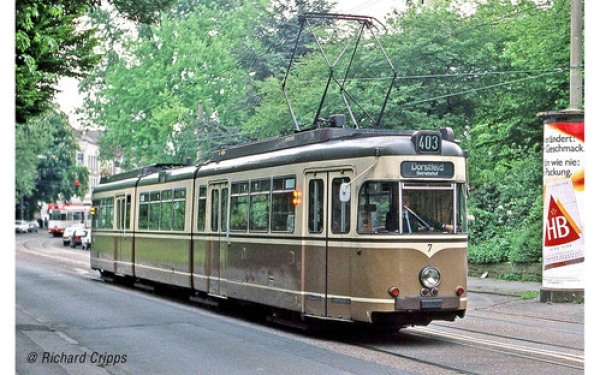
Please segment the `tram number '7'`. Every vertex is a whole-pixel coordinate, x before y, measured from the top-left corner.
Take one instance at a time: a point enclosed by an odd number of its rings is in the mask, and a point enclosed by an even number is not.
[[[428,252],[429,254],[432,250],[432,248],[433,244],[428,244]]]

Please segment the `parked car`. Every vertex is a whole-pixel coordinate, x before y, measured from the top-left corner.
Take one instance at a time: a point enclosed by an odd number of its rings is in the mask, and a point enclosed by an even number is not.
[[[27,222],[23,220],[16,220],[15,223],[15,232],[18,233],[27,233],[29,230],[29,226]]]
[[[65,246],[71,242],[71,238],[73,234],[77,229],[81,229],[85,227],[82,223],[81,225],[73,226],[66,227],[63,233],[63,245]]]
[[[91,248],[91,230],[87,229],[86,234],[83,238],[82,236],[82,249],[85,250],[90,250]]]
[[[38,232],[38,225],[36,221],[32,221],[28,222],[28,232]]]
[[[86,236],[88,231],[84,228],[77,228],[73,233],[71,237],[70,244],[70,248],[74,248],[79,245],[82,245],[82,241],[85,236]]]

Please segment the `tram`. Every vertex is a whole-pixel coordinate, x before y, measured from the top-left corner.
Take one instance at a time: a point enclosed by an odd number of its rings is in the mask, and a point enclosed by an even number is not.
[[[66,227],[82,224],[86,227],[91,227],[92,219],[90,212],[90,205],[79,204],[59,203],[52,203],[47,205],[48,219],[48,233],[55,237],[62,237],[63,234]]]
[[[253,303],[292,313],[304,319],[336,320],[400,326],[427,324],[433,320],[451,320],[464,316],[467,304],[467,230],[466,207],[467,181],[465,152],[455,143],[450,128],[439,131],[387,131],[377,132],[333,127],[319,129],[247,145],[218,150],[212,161],[196,166],[155,165],[103,179],[93,193],[94,216],[91,267],[105,275],[126,277],[186,288],[203,297]],[[389,221],[413,223],[411,230],[405,225],[391,226]],[[406,208],[395,210],[404,201]]]
[[[378,117],[368,129],[361,128],[346,94],[345,79],[333,79],[337,67],[330,65],[326,93],[330,82],[340,85],[346,112],[321,119],[322,99],[312,128],[303,131],[297,121],[285,89],[290,67],[283,86],[295,131],[291,135],[217,149],[209,161],[190,166],[157,164],[102,179],[93,192],[93,246],[90,252],[91,267],[105,276],[180,288],[201,301],[227,301],[264,307],[272,317],[284,316],[302,322],[347,322],[393,328],[428,324],[435,320],[452,321],[465,315],[467,304],[467,152],[460,147],[451,128],[435,130],[387,130],[377,129],[393,84],[393,78]],[[370,17],[312,13],[299,17],[302,27],[311,18],[359,22],[364,30],[373,30],[374,23]],[[352,125],[345,124],[348,112]]]

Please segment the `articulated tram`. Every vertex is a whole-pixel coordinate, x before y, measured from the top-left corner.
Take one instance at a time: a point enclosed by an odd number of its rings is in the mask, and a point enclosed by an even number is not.
[[[192,166],[154,165],[103,179],[93,192],[93,245],[90,259],[92,268],[104,275],[180,287],[199,298],[248,303],[266,307],[275,314],[286,313],[302,320],[360,322],[389,327],[425,325],[436,319],[450,321],[464,316],[467,306],[467,181],[466,152],[455,142],[452,130],[447,128],[436,131],[381,131],[354,129],[337,126],[335,119],[330,126],[296,133],[292,135],[217,150],[211,161]]]

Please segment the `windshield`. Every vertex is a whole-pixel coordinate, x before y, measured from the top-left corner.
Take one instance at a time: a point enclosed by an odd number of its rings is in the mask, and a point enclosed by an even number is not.
[[[387,233],[410,234],[445,233],[463,233],[467,231],[466,224],[466,209],[465,188],[464,184],[446,183],[435,184],[431,183],[424,184],[381,181],[370,181],[363,184],[360,191],[360,199],[358,229],[359,233]]]

